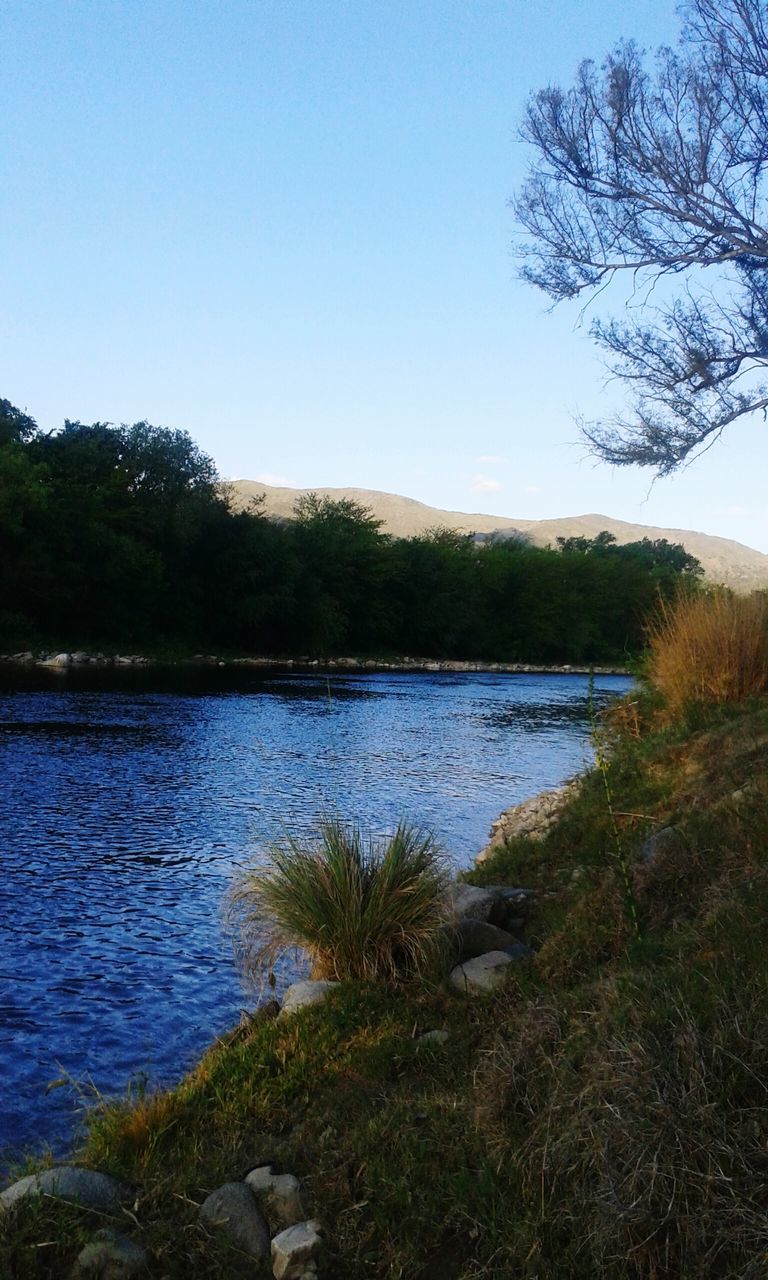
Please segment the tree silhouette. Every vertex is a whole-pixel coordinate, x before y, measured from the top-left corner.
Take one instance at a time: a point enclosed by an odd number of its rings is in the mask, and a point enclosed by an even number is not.
[[[595,319],[591,332],[607,354],[609,368],[631,386],[634,407],[629,415],[583,426],[595,454],[617,465],[640,464],[666,475],[699,453],[739,418],[768,409],[768,212],[765,181],[768,162],[768,6],[760,0],[690,0],[678,47],[658,49],[651,71],[634,43],[620,44],[598,68],[591,60],[582,64],[572,88],[547,87],[530,99],[523,131],[536,156],[514,207],[531,240],[523,247],[523,277],[557,301],[576,298],[595,299],[622,274],[630,278],[639,319]]]

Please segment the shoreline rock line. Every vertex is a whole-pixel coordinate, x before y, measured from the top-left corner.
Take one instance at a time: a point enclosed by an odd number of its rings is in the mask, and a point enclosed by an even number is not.
[[[553,664],[442,659],[404,658],[389,660],[343,657],[313,658],[306,656],[287,658],[248,656],[223,659],[216,655],[196,654],[188,657],[164,659],[137,654],[116,655],[81,651],[41,652],[22,651],[12,654],[0,654],[0,663],[13,666],[36,667],[57,670],[94,666],[102,668],[155,667],[188,667],[253,668],[269,670],[313,669],[368,672],[381,671],[526,674],[564,674],[629,675],[628,668],[617,664]]]

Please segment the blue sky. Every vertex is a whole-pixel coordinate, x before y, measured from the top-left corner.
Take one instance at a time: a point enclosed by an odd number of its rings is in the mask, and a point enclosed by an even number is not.
[[[580,58],[601,55],[622,35],[651,46],[676,36],[674,0],[618,5],[607,0],[464,0],[5,0],[0,9],[0,114],[2,310],[0,314],[0,395],[29,410],[47,430],[69,418],[151,422],[188,429],[226,474],[298,485],[356,485],[399,492],[442,507],[535,518],[595,511],[630,520],[720,533],[768,551],[768,516],[764,499],[768,430],[762,421],[741,425],[684,475],[653,485],[646,471],[614,471],[585,456],[573,415],[595,417],[622,397],[619,387],[606,388],[599,359],[574,310],[547,314],[545,299],[516,280],[513,218],[507,202],[526,170],[526,149],[515,137],[528,93],[551,81],[569,81]]]

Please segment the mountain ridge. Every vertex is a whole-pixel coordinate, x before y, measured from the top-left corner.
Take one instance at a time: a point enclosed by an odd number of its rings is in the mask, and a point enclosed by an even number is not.
[[[254,498],[263,495],[265,513],[272,518],[291,518],[296,499],[312,492],[337,500],[350,499],[370,509],[385,531],[399,537],[414,536],[440,526],[468,533],[509,536],[519,531],[537,545],[553,544],[557,537],[593,537],[604,529],[612,533],[620,544],[646,537],[680,543],[702,563],[708,581],[723,583],[741,592],[768,587],[768,555],[733,540],[692,530],[644,525],[594,513],[537,520],[507,517],[435,508],[418,500],[387,492],[354,487],[318,487],[301,489],[265,484],[241,478],[227,483],[234,509],[245,509]]]

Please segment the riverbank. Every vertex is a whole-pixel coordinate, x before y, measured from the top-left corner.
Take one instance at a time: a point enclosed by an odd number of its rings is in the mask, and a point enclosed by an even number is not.
[[[138,654],[109,654],[80,651],[42,652],[22,651],[17,653],[0,655],[0,664],[25,667],[35,666],[55,670],[64,670],[75,667],[117,668],[171,666],[231,668],[249,668],[280,671],[301,670],[321,670],[351,672],[430,672],[529,674],[574,674],[627,675],[630,670],[624,665],[589,664],[585,665],[487,662],[483,661],[415,658],[379,659],[348,657],[315,658],[307,656],[292,658],[253,656],[222,657],[217,655],[197,654],[186,656],[150,656]]]
[[[768,978],[764,958],[764,922],[768,909],[768,701],[701,711],[694,722],[664,720],[652,698],[634,698],[606,717],[606,767],[586,774],[545,829],[508,830],[488,858],[464,877],[477,886],[518,886],[529,890],[524,935],[530,953],[511,964],[504,984],[486,998],[469,998],[442,981],[395,990],[343,983],[320,1005],[283,1020],[270,1005],[217,1042],[176,1089],[97,1108],[78,1161],[130,1186],[133,1200],[114,1222],[148,1253],[146,1275],[174,1277],[268,1276],[200,1219],[200,1207],[212,1191],[265,1164],[299,1177],[305,1211],[322,1223],[327,1240],[319,1274],[336,1280],[472,1280],[531,1275],[543,1280],[645,1280],[654,1276],[763,1275],[767,1256],[765,1146],[768,1135]],[[0,1272],[20,1280],[66,1276],[96,1225],[83,1213],[44,1198],[0,1222]]]

